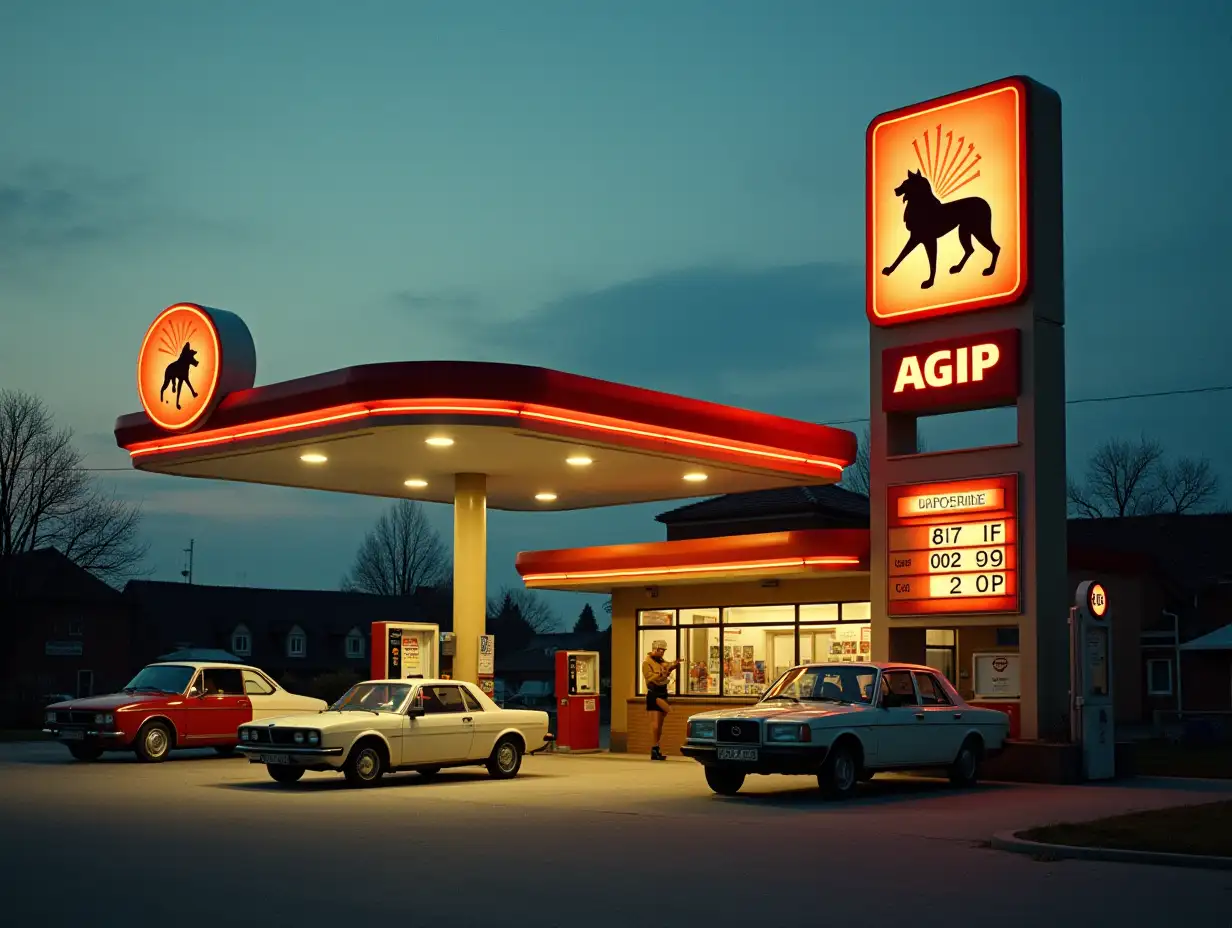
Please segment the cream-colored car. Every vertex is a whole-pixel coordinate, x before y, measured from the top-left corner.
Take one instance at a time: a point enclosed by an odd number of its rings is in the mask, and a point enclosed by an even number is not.
[[[306,771],[341,771],[353,786],[372,786],[386,773],[410,769],[431,777],[446,767],[486,766],[491,776],[501,779],[517,776],[524,754],[541,751],[552,743],[548,715],[543,711],[502,709],[475,684],[453,680],[391,680],[370,680],[352,687],[341,699],[318,715],[268,719],[239,727],[239,749],[253,763],[264,764],[273,780],[286,784],[297,782]]]

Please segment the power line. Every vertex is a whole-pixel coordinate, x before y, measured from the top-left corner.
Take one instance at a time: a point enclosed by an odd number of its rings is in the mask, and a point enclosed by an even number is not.
[[[1089,397],[1069,399],[1065,401],[1065,406],[1099,403],[1116,402],[1175,396],[1206,394],[1232,391],[1232,384],[1203,387]],[[84,467],[78,469],[84,472],[99,473],[109,472],[132,473],[142,473],[130,467]],[[865,423],[871,420],[865,417],[826,421],[820,424],[831,426]]]
[[[1232,391],[1232,385],[1223,385],[1195,388],[1167,390],[1162,391],[1069,399],[1065,401],[1065,406],[1097,403],[1112,402],[1174,396],[1204,394]],[[871,421],[868,417],[826,421],[820,424],[832,426],[863,423]]]

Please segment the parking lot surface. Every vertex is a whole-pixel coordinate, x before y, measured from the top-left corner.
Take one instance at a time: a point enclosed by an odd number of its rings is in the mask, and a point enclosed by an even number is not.
[[[405,925],[611,926],[689,924],[757,926],[841,919],[864,925],[891,918],[946,920],[962,909],[1000,928],[1104,924],[1126,926],[1184,923],[1232,907],[1232,873],[1102,863],[1044,862],[991,850],[985,844],[995,831],[1232,797],[1232,784],[1156,780],[1081,787],[987,785],[956,791],[942,781],[892,776],[872,782],[853,802],[826,803],[808,778],[751,778],[740,796],[724,799],[709,792],[698,766],[685,760],[657,763],[615,755],[530,757],[515,781],[491,781],[481,769],[444,772],[432,783],[401,773],[366,791],[347,788],[341,776],[310,773],[294,788],[279,787],[247,760],[186,751],[161,765],[144,765],[123,754],[92,764],[73,763],[59,744],[0,744],[0,892],[8,911],[36,916],[41,925],[130,925],[150,919],[221,918],[229,925],[313,925],[360,919]]]

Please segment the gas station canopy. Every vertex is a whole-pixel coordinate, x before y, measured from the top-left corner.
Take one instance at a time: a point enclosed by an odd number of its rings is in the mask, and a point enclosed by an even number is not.
[[[134,467],[151,472],[447,503],[455,502],[455,474],[486,474],[487,507],[501,510],[578,509],[837,481],[856,455],[856,437],[847,431],[546,369],[510,364],[432,361],[371,364],[234,392],[224,398],[199,431],[169,434],[142,412],[120,416],[115,428],[116,443],[130,452]]]

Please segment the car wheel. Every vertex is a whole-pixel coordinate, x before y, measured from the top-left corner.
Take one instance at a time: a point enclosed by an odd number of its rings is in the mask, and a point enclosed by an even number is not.
[[[71,755],[75,760],[85,762],[91,762],[99,759],[103,755],[103,750],[97,747],[84,745],[69,745],[68,749]]]
[[[238,747],[234,745],[229,745],[227,746],[216,746],[214,749],[217,754],[222,757],[231,757],[235,755]]]
[[[954,786],[967,787],[977,785],[981,755],[980,744],[976,738],[969,738],[963,744],[956,758],[949,769],[949,779]]]
[[[507,737],[500,740],[496,745],[487,763],[487,768],[491,776],[498,779],[506,779],[515,777],[519,771],[522,760],[522,751],[520,746],[514,738]]]
[[[741,771],[708,766],[704,768],[706,783],[717,794],[727,796],[736,795],[742,786],[746,775]]]
[[[850,743],[840,742],[830,752],[822,772],[818,774],[819,787],[832,798],[845,799],[854,794],[858,783],[861,766],[855,751]]]
[[[349,783],[354,786],[369,787],[377,783],[385,771],[385,762],[383,753],[376,743],[370,741],[360,743],[353,748],[344,765],[344,773]]]
[[[304,768],[290,765],[267,765],[267,771],[271,778],[278,783],[283,784],[291,784],[300,780],[305,772]]]
[[[172,734],[168,726],[164,722],[155,721],[146,724],[140,731],[137,737],[135,745],[135,751],[140,762],[155,763],[165,760],[172,746]]]
[[[424,767],[416,769],[421,779],[428,780],[435,779],[441,771],[441,767]]]

